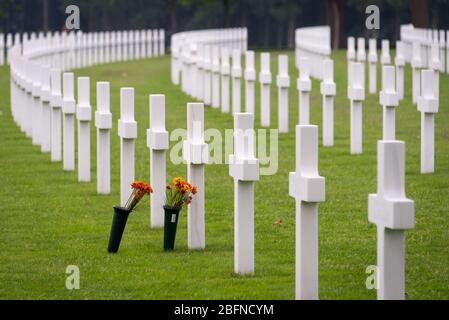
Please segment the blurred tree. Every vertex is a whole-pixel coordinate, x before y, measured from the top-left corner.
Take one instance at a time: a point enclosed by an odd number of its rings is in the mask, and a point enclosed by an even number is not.
[[[333,49],[344,46],[346,35],[383,38],[393,40],[398,39],[400,24],[413,22],[417,27],[429,27],[443,29],[449,29],[449,20],[446,15],[449,10],[449,0],[372,0],[368,1],[352,0],[131,0],[0,0],[0,27],[4,33],[22,31],[61,30],[66,19],[65,8],[72,4],[79,6],[81,14],[81,26],[84,31],[106,30],[163,28],[169,31],[167,35],[175,32],[205,28],[218,28],[228,26],[246,26],[249,30],[249,41],[252,47],[269,48],[294,47],[294,40],[295,29],[302,26],[328,24],[331,28]],[[366,15],[365,11],[368,4],[379,5],[381,12],[381,30],[367,30],[365,26]]]
[[[335,49],[341,47],[341,40],[343,31],[342,24],[343,26],[344,12],[343,13],[345,1],[343,0],[327,0],[326,13],[327,24],[330,26],[331,30],[332,48]]]
[[[414,26],[420,28],[428,28],[429,26],[429,5],[428,0],[412,0],[410,1],[411,11],[411,19]]]

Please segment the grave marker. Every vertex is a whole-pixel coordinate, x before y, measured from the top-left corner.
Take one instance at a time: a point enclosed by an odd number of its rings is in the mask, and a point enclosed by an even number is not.
[[[405,59],[404,52],[405,48],[404,47],[404,43],[401,41],[397,41],[396,48],[396,56],[395,60],[396,68],[396,92],[397,90],[399,100],[403,100],[404,98],[404,75]]]
[[[147,57],[150,58],[153,56],[153,45],[152,34],[152,30],[147,30]]]
[[[444,30],[440,30],[439,33],[439,42],[440,52],[439,56],[440,60],[440,67],[439,69],[441,73],[444,73],[446,69],[446,41],[445,32]]]
[[[90,173],[91,166],[90,161],[91,157],[90,150],[90,124],[92,116],[91,114],[90,95],[90,79],[87,77],[78,77],[78,101],[76,113],[78,124],[78,182],[91,182],[91,171]]]
[[[159,39],[158,30],[153,30],[152,40],[153,42],[153,56],[158,57],[160,55],[159,48]]]
[[[244,76],[245,80],[245,99],[246,113],[250,113],[255,114],[255,83],[256,79],[255,62],[255,56],[254,51],[245,51],[245,72]]]
[[[449,30],[447,31],[446,32],[446,70],[449,75]]]
[[[165,31],[162,29],[160,29],[159,32],[159,42],[160,40],[159,47],[159,52],[161,56],[164,56],[165,54]]]
[[[369,39],[369,53],[368,57],[369,63],[369,93],[374,95],[377,91],[377,63],[378,59],[377,50],[377,39]]]
[[[370,194],[368,202],[368,217],[370,222],[376,224],[377,228],[377,263],[378,271],[377,275],[378,291],[377,295],[379,300],[400,300],[404,299],[404,286],[405,280],[404,269],[405,255],[404,230],[414,228],[414,204],[412,200],[406,198],[405,193],[405,143],[401,141],[378,141],[377,168],[377,194]]]
[[[41,124],[42,126],[41,117],[42,110],[40,98],[41,90],[41,75],[42,73],[40,65],[35,62],[32,66],[32,74],[33,82],[32,86],[33,106],[32,111],[33,109],[32,116],[32,143],[35,147],[41,144]]]
[[[357,39],[357,61],[363,64],[363,76],[362,76],[365,82],[366,77],[365,76],[365,72],[366,66],[365,68],[366,60],[366,46],[365,39],[361,37]]]
[[[279,55],[278,59],[279,69],[279,73],[277,77],[278,95],[278,120],[279,132],[283,133],[287,133],[289,128],[289,116],[288,89],[290,86],[290,78],[288,74],[288,55]]]
[[[421,47],[420,43],[416,41],[417,42],[413,42],[412,53],[412,59],[411,63],[412,67],[412,101],[415,105],[416,104],[420,95],[420,90],[421,86],[420,81],[421,74],[421,70],[420,70],[423,66],[423,61],[421,57]]]
[[[380,94],[380,103],[383,107],[383,140],[396,140],[395,133],[396,129],[395,122],[395,109],[399,104],[399,100],[398,95],[395,88],[395,68],[391,66],[384,65],[382,73],[382,90]]]
[[[51,160],[54,162],[58,162],[62,160],[62,154],[61,150],[62,146],[62,125],[61,121],[62,113],[62,97],[61,74],[61,69],[52,69],[51,72]]]
[[[354,62],[350,65],[348,96],[350,100],[350,138],[351,146],[350,148],[351,154],[361,154],[363,149],[362,144],[362,121],[363,117],[362,114],[362,104],[365,99],[365,94],[364,81],[362,77],[363,75],[362,68],[363,70],[363,64]]]
[[[4,64],[4,53],[5,47],[4,40],[4,36],[1,32],[0,35],[0,66],[3,66]]]
[[[296,300],[318,300],[318,202],[325,202],[325,179],[318,174],[318,127],[311,125],[298,125],[296,128],[296,172],[289,173],[289,195],[296,199]]]
[[[310,94],[312,87],[312,85],[309,74],[309,65],[308,67],[309,62],[308,58],[303,57],[299,59],[299,65],[300,71],[299,77],[297,81],[297,89],[299,93],[299,125],[306,125],[310,124]]]
[[[234,271],[238,274],[254,274],[254,182],[259,180],[259,161],[255,157],[255,134],[253,129],[254,125],[254,114],[246,113],[234,114],[234,154],[230,156],[229,161],[230,176],[234,178]]]
[[[198,187],[198,192],[193,198],[192,202],[188,207],[188,245],[189,249],[205,249],[205,199],[204,168],[208,160],[208,145],[204,143],[204,105],[201,103],[189,103],[187,106],[187,138],[183,144],[183,159],[187,162],[188,178],[189,183]]]
[[[241,60],[241,55],[239,49],[233,49],[232,62],[232,110],[233,114],[240,113],[241,111],[241,79],[242,75]]]
[[[219,47],[217,46],[213,46],[212,51],[212,107],[215,108],[219,108],[220,102],[220,68]]]
[[[418,109],[421,113],[421,174],[434,173],[434,151],[435,129],[435,115],[438,111],[439,107],[439,103],[436,97],[434,88],[435,84],[435,73],[431,70],[422,70],[422,96],[419,97],[418,102]]]
[[[147,33],[145,30],[141,30],[140,33],[140,50],[141,58],[143,59],[147,57]]]
[[[390,45],[389,40],[382,40],[381,44],[382,48],[381,55],[381,62],[382,66],[389,65],[391,64],[390,47]]]
[[[27,95],[25,102],[26,109],[25,111],[26,131],[26,135],[29,139],[33,137],[33,124],[34,120],[33,115],[34,110],[33,91],[33,78],[34,70],[32,65],[29,61],[25,66],[25,88]]]
[[[110,86],[109,82],[97,82],[97,110],[95,114],[95,125],[97,129],[97,194],[110,194],[110,131],[112,127],[112,115],[110,111]]]
[[[75,170],[75,129],[74,125],[76,105],[74,97],[74,73],[64,73],[63,76],[63,142],[63,167],[65,171],[71,171]]]
[[[50,68],[46,66],[42,66],[41,71],[41,119],[41,152],[46,153],[51,152],[51,112],[50,101],[51,97],[50,84]]]
[[[128,199],[132,192],[131,185],[134,181],[135,167],[134,157],[135,147],[135,140],[137,137],[137,124],[134,118],[134,88],[121,88],[120,93],[120,119],[118,122],[118,135],[120,138],[120,196],[121,206],[124,207]]]
[[[355,42],[355,38],[353,37],[348,37],[347,40],[347,57],[348,71],[349,74],[350,70],[350,63],[355,61],[356,59]]]
[[[229,53],[228,48],[222,46],[221,51],[221,108],[222,112],[226,112],[226,113],[230,111],[230,82],[230,72],[229,57]]]
[[[261,114],[260,118],[262,127],[270,127],[270,92],[271,88],[272,76],[270,70],[270,53],[261,53],[261,70],[259,75],[259,79],[261,86]]]
[[[207,45],[206,45],[203,52],[204,54],[204,76],[203,87],[204,91],[203,94],[204,102],[206,106],[210,106],[211,104],[212,96],[211,98],[212,92],[212,87],[211,89],[212,79],[212,74],[211,47]]]
[[[440,63],[440,58],[439,56],[440,52],[439,48],[439,44],[435,42],[431,44],[431,53],[430,57],[429,66],[434,72],[434,91],[435,97],[438,101],[439,99],[439,86],[440,88],[439,82],[440,84],[439,77],[440,77],[439,73],[441,64]]]
[[[150,150],[150,182],[154,191],[151,195],[150,220],[151,228],[160,228],[164,226],[164,205],[166,186],[166,152],[169,148],[169,137],[165,125],[165,95],[150,95],[149,100],[149,107],[150,127],[147,131],[147,145]]]
[[[329,59],[324,60],[323,67],[323,80],[321,84],[320,90],[323,98],[323,145],[326,147],[330,147],[334,145],[334,97],[336,94],[336,85],[334,81],[334,65],[333,60]]]
[[[196,98],[197,100],[201,101],[204,99],[203,95],[204,91],[203,87],[204,81],[204,58],[203,53],[204,55],[203,49],[204,49],[203,45],[197,45],[195,50],[193,51],[195,52],[194,67],[195,72],[194,89],[192,96]]]

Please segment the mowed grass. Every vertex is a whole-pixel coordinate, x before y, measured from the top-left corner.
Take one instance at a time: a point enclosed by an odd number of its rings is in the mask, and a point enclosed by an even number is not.
[[[186,128],[186,104],[192,100],[170,82],[170,57],[100,66],[76,71],[76,76],[91,76],[91,102],[95,107],[95,82],[110,81],[114,127],[111,135],[112,193],[109,197],[96,195],[96,130],[92,123],[92,183],[77,183],[77,172],[63,172],[61,163],[51,163],[49,154],[42,154],[13,122],[9,107],[9,71],[3,66],[0,73],[0,299],[294,299],[295,259],[295,201],[288,196],[288,172],[295,169],[295,127],[298,117],[298,102],[293,52],[289,52],[292,83],[289,93],[290,133],[279,135],[277,175],[261,177],[255,189],[255,276],[244,277],[233,275],[233,180],[229,176],[227,165],[207,165],[206,170],[206,250],[202,252],[188,252],[186,210],[180,220],[175,252],[167,253],[162,251],[163,231],[150,229],[148,200],[130,217],[118,255],[110,255],[106,250],[114,205],[119,203],[119,141],[116,124],[119,117],[119,88],[127,86],[136,88],[136,117],[139,133],[136,145],[136,178],[149,180],[149,153],[146,143],[146,130],[149,124],[148,94],[166,94],[167,129]],[[320,126],[319,171],[326,179],[326,200],[319,208],[319,293],[321,299],[375,299],[376,292],[365,287],[367,266],[376,264],[376,227],[367,221],[367,195],[376,191],[376,158],[377,142],[382,136],[382,112],[377,95],[368,95],[363,107],[363,155],[349,155],[349,103],[347,99],[346,64],[345,52],[339,51],[334,54],[338,96],[335,100],[335,147],[323,149],[321,141],[322,108],[318,82],[314,81],[311,99],[311,122]],[[415,200],[416,229],[406,232],[406,298],[411,299],[449,299],[449,126],[449,76],[442,75],[440,111],[436,116],[436,173],[427,175],[420,175],[420,114],[411,102],[411,69],[407,67],[405,77],[406,98],[397,110],[397,138],[406,141],[406,195]],[[208,107],[205,112],[206,128],[233,129],[233,116]],[[67,291],[65,269],[69,265],[78,265],[81,273],[81,290]],[[186,165],[167,162],[167,179],[179,175],[186,176]],[[272,129],[277,127],[277,91],[273,80],[271,100]],[[259,85],[256,85],[256,126],[259,127]],[[272,52],[272,73],[277,74],[277,52]],[[179,141],[171,141],[172,148]]]

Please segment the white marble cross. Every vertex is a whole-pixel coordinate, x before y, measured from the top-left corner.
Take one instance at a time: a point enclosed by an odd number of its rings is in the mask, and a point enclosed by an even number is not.
[[[1,32],[0,35],[0,66],[3,66],[4,64],[4,50],[5,46],[4,41],[4,36]]]
[[[169,136],[165,124],[165,95],[150,95],[149,100],[149,119],[150,127],[147,131],[147,145],[150,150],[150,182],[154,192],[151,194],[150,215],[150,223],[152,228],[160,228],[164,226],[164,208],[163,210],[166,188],[166,152],[169,148]]]
[[[350,71],[350,63],[355,61],[356,59],[356,53],[355,42],[355,38],[353,37],[348,37],[347,40],[347,58],[348,74]]]
[[[153,55],[153,39],[152,30],[147,30],[147,58],[151,58]]]
[[[33,137],[33,121],[34,123],[33,114],[34,110],[33,93],[32,95],[33,89],[33,72],[34,70],[31,62],[27,62],[24,67],[25,73],[25,88],[27,95],[26,104],[26,135],[29,139]]]
[[[440,30],[439,33],[439,37],[440,57],[440,72],[443,73],[446,71],[446,41],[445,32],[444,30]]]
[[[110,86],[109,82],[98,82],[96,87],[97,93],[97,110],[95,114],[95,125],[97,129],[97,194],[109,194],[111,190],[110,185],[110,131],[112,127],[112,115],[110,111]]]
[[[289,174],[289,195],[296,200],[296,298],[298,300],[318,300],[318,202],[325,202],[325,179],[318,174],[318,127],[311,125],[298,125],[296,128],[296,171]]]
[[[440,74],[440,69],[441,65],[440,60],[440,56],[439,43],[435,42],[431,44],[431,54],[429,64],[429,68],[433,70],[434,72],[434,94],[436,99],[439,100],[439,91],[440,84],[439,86],[440,80],[439,82]]]
[[[421,173],[434,173],[434,155],[435,125],[435,115],[438,111],[439,107],[439,102],[435,95],[434,85],[435,87],[435,72],[432,70],[422,70],[422,94],[418,100],[418,109],[421,113]]]
[[[360,37],[357,40],[357,61],[363,64],[363,69],[362,67],[363,75],[364,76],[362,76],[364,80],[366,79],[365,75],[365,71],[366,67],[365,68],[366,60],[366,43],[364,38]]]
[[[159,46],[160,40],[159,42],[159,37],[158,30],[154,29],[156,30],[153,30],[153,34],[152,38],[153,42],[153,56],[158,57],[160,55]]]
[[[33,71],[32,72],[33,83],[32,84],[33,108],[32,117],[33,121],[32,122],[32,144],[38,147],[41,143],[41,128],[42,124],[41,119],[41,115],[42,111],[40,98],[41,92],[41,66],[36,63],[31,66]]]
[[[221,112],[230,112],[230,74],[229,53],[229,49],[223,46],[221,49],[221,70],[220,68],[221,74]]]
[[[288,72],[288,55],[279,55],[278,60],[279,68],[279,72],[277,77],[278,97],[278,124],[279,132],[284,133],[288,133],[289,125],[289,113],[288,92],[290,85],[290,78]]]
[[[63,116],[63,167],[65,171],[71,171],[75,170],[75,128],[74,124],[75,118],[76,104],[74,94],[74,73],[63,73],[63,102],[62,106]]]
[[[91,171],[90,132],[90,123],[92,118],[90,100],[90,79],[87,77],[78,77],[78,100],[76,114],[78,122],[78,182],[91,182]]]
[[[396,130],[395,121],[396,123],[395,110],[398,105],[399,105],[399,101],[395,86],[395,69],[393,66],[385,65],[384,64],[382,74],[382,90],[380,93],[380,103],[383,107],[383,140],[396,140],[395,132]]]
[[[41,102],[41,118],[40,116],[41,128],[40,134],[41,140],[41,152],[46,153],[51,152],[51,112],[50,101],[51,97],[50,84],[50,69],[47,65],[43,65],[41,69],[41,94],[40,98]]]
[[[378,60],[377,47],[377,39],[369,39],[369,53],[368,57],[369,65],[369,93],[374,95],[377,91],[377,64]]]
[[[194,86],[193,97],[200,101],[201,101],[205,98],[203,96],[204,92],[204,87],[203,89],[204,83],[204,46],[201,44],[196,45],[194,64],[195,76]]]
[[[125,205],[132,191],[131,186],[134,180],[135,170],[135,141],[137,138],[137,124],[134,118],[134,88],[121,88],[120,93],[120,119],[118,122],[118,135],[120,138],[120,202],[122,207]]]
[[[245,112],[255,114],[255,83],[256,79],[255,62],[255,55],[254,51],[246,51],[245,56],[245,70],[244,74],[245,82]]]
[[[254,182],[259,180],[259,161],[255,157],[255,150],[254,115],[249,113],[234,114],[234,154],[230,156],[229,161],[230,176],[234,178],[234,271],[238,274],[254,274]]]
[[[159,32],[159,55],[161,56],[165,56],[165,31],[164,29],[160,29]]]
[[[404,264],[405,258],[404,230],[414,228],[414,204],[412,200],[406,198],[405,193],[405,143],[401,141],[378,141],[377,166],[377,194],[369,194],[368,205],[368,217],[370,222],[376,224],[377,228],[377,277],[378,293],[377,295],[379,300],[404,300],[405,272]]]
[[[58,162],[62,160],[62,125],[61,121],[62,111],[62,94],[61,73],[61,69],[52,69],[51,72],[51,132],[51,160],[54,162]]]
[[[241,113],[241,80],[242,76],[241,57],[241,53],[239,49],[234,49],[232,53],[232,114]]]
[[[212,107],[215,108],[219,108],[220,104],[220,68],[219,47],[217,46],[213,46],[212,49],[212,64],[211,68],[212,74]]]
[[[363,139],[362,122],[363,117],[362,114],[362,103],[365,99],[365,92],[363,74],[362,70],[363,68],[363,63],[353,62],[350,65],[350,70],[348,82],[349,86],[348,91],[348,97],[350,100],[350,141],[351,145],[350,149],[352,154],[361,154],[363,149],[362,144]]]
[[[204,60],[203,61],[204,68],[203,87],[203,95],[204,103],[206,106],[210,106],[212,101],[212,69],[212,65],[211,54],[212,56],[211,48],[208,44],[203,47]]]
[[[272,75],[270,69],[270,53],[261,53],[261,70],[259,74],[259,78],[261,89],[260,88],[261,97],[260,95],[261,115],[260,113],[261,125],[263,127],[269,127],[270,125],[271,108],[270,107],[270,95],[272,79]]]
[[[299,77],[297,80],[297,88],[299,95],[299,125],[306,125],[310,124],[310,93],[312,88],[312,84],[310,79],[309,62],[308,58],[302,57],[298,61],[300,72]]]
[[[395,59],[396,71],[396,92],[397,90],[399,100],[403,100],[404,98],[404,74],[405,60],[404,49],[405,51],[404,43],[401,41],[397,41],[396,44],[396,55]]]
[[[420,90],[421,86],[420,82],[421,74],[421,69],[423,66],[423,60],[421,56],[421,47],[420,43],[416,41],[417,42],[413,42],[412,51],[413,49],[412,55],[412,59],[411,63],[412,67],[412,100],[414,104],[416,104],[420,95]]]
[[[446,62],[446,71],[449,75],[449,30],[447,30],[446,33],[446,59],[447,57]],[[444,58],[444,55],[443,56]]]
[[[193,198],[192,202],[188,208],[188,247],[192,250],[205,248],[205,195],[204,170],[208,160],[208,145],[204,143],[204,105],[201,103],[189,103],[187,106],[187,138],[183,144],[183,159],[187,162],[188,180],[192,185],[197,186],[199,192]]]
[[[323,103],[323,146],[328,147],[332,147],[334,144],[334,98],[336,94],[336,85],[334,81],[334,65],[333,60],[329,59],[323,61],[323,80],[320,85],[320,91],[322,95]]]
[[[390,65],[391,63],[390,49],[390,45],[389,40],[382,40],[381,45],[381,62],[382,66],[386,65]]]

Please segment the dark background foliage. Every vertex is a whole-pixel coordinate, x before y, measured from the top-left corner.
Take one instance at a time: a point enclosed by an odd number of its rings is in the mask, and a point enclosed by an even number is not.
[[[71,4],[79,5],[81,15],[81,28],[85,31],[93,31],[129,29],[164,28],[168,34],[184,30],[236,26],[245,26],[249,28],[250,43],[251,47],[272,48],[294,47],[294,31],[296,27],[329,24],[333,31],[333,47],[345,46],[347,35],[360,36],[369,34],[365,27],[366,7],[371,4],[379,5],[381,13],[381,28],[377,36],[394,40],[398,39],[400,24],[412,23],[416,26],[444,29],[449,29],[449,0],[374,0],[370,1],[350,0],[0,0],[0,32],[27,32],[39,30],[48,31],[62,30],[66,18],[65,7]]]

